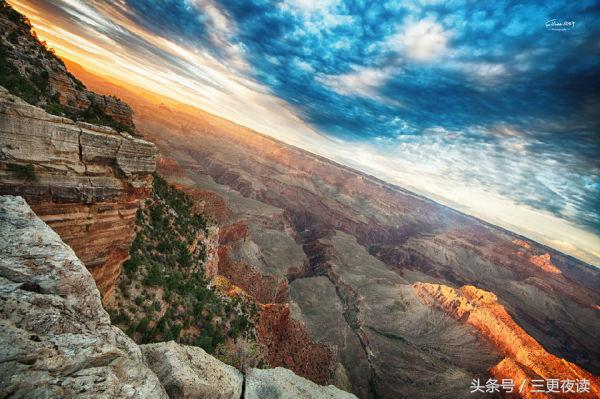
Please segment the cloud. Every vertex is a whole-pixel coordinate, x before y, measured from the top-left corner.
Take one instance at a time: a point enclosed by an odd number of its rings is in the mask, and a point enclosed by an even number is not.
[[[597,71],[600,67],[599,9],[593,0],[575,1],[476,2],[471,4],[437,1],[401,2],[386,0],[376,2],[289,0],[276,3],[256,0],[168,0],[157,2],[122,0],[117,2],[69,0],[9,0],[30,16],[37,31],[61,54],[100,74],[112,76],[169,96],[405,186],[463,210],[554,245],[551,240],[567,242],[589,255],[600,234],[600,213],[598,209],[600,165],[600,99]],[[544,22],[568,12],[577,27],[567,32],[546,31]]]
[[[411,60],[419,62],[426,62],[439,59],[447,53],[450,33],[443,28],[440,24],[430,19],[424,19],[414,22],[409,20],[404,26],[401,32],[391,37],[388,41],[388,46],[399,51]]]
[[[339,75],[322,75],[317,77],[317,80],[329,87],[339,94],[344,95],[355,95],[374,98],[378,97],[377,92],[380,86],[386,82],[394,68],[366,68],[357,68],[351,72]]]
[[[338,0],[286,0],[285,5],[289,6],[307,13],[322,12],[338,4]]]

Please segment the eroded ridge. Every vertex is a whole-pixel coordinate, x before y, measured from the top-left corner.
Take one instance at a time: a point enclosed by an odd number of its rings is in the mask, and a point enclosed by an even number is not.
[[[513,379],[515,385],[520,386],[524,379],[545,379],[578,380],[585,379],[590,381],[590,392],[573,394],[568,393],[552,394],[546,397],[567,397],[596,398],[600,397],[600,379],[574,364],[553,355],[545,350],[538,342],[526,333],[510,316],[495,294],[469,285],[456,289],[443,285],[418,282],[412,285],[414,290],[424,303],[436,306],[454,318],[472,326],[504,354],[505,358],[490,370],[491,375],[498,379]],[[527,384],[520,396],[524,398],[532,397],[531,389]],[[539,393],[534,397],[543,397]]]

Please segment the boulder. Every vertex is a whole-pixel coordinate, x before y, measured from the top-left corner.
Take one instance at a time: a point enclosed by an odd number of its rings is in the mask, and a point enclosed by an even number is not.
[[[356,398],[356,396],[341,390],[331,385],[327,386],[321,386],[295,374],[291,371],[284,368],[278,367],[273,369],[250,369],[246,374],[244,399],[251,399],[347,399]]]
[[[158,376],[161,382],[171,399],[198,398],[223,399],[240,399],[242,394],[243,378],[241,373],[233,367],[225,364],[206,353],[202,348],[180,345],[172,341],[161,343],[142,345],[140,347],[148,365]]]

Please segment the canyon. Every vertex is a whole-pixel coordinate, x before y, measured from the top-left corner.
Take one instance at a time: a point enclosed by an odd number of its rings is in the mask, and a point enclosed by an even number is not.
[[[503,375],[497,364],[510,370],[505,348],[473,325],[454,318],[451,312],[420,296],[412,285],[420,283],[436,284],[454,289],[469,285],[493,294],[519,330],[559,363],[567,361],[585,374],[597,375],[600,369],[600,346],[596,335],[600,328],[600,273],[596,268],[523,237],[458,212],[403,189],[210,114],[139,89],[95,76],[66,62],[91,87],[100,92],[115,92],[133,107],[135,124],[144,137],[159,147],[158,170],[167,180],[190,191],[207,214],[213,214],[221,230],[218,271],[232,294],[252,296],[268,312],[280,311],[279,332],[303,338],[294,342],[307,349],[293,361],[284,353],[270,352],[270,359],[316,381],[329,381],[364,398],[411,396],[416,398],[473,397],[468,390],[471,379]],[[579,372],[569,367],[565,374],[575,379]],[[271,339],[272,329],[261,333]],[[311,364],[319,364],[318,369],[307,368]]]
[[[2,69],[30,83],[0,88],[0,196],[0,254],[0,288],[2,335],[2,396],[55,396],[184,397],[354,397],[348,391],[362,398],[412,398],[485,397],[490,395],[468,392],[473,380],[556,378],[591,381],[589,398],[598,397],[600,362],[600,269],[513,233],[441,205],[419,195],[190,106],[121,82],[93,75],[74,63],[61,60],[29,33],[29,23],[2,5]],[[123,299],[122,274],[136,231],[136,219],[153,218],[138,211],[152,191],[154,172],[190,197],[193,211],[212,221],[204,236],[192,237],[186,252],[196,252],[199,244],[209,252],[202,266],[211,286],[224,295],[252,304],[256,309],[255,337],[272,369],[236,371],[199,349],[170,342],[138,345],[113,324],[102,306]],[[516,396],[538,398],[528,388]],[[167,213],[177,216],[172,206]]]
[[[37,216],[21,196],[0,196],[0,279],[0,363],[0,396],[22,398],[89,397],[100,398],[189,398],[253,399],[258,398],[351,399],[355,397],[332,386],[319,386],[284,369],[249,369],[245,374],[209,355],[200,348],[180,345],[172,341],[138,346],[118,328],[112,325],[109,316],[102,306],[100,294],[91,275],[69,246],[62,241],[59,235]]]

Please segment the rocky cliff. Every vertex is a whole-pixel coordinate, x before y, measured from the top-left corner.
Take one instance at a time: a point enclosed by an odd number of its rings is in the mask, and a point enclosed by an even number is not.
[[[491,374],[499,380],[506,379],[513,379],[516,386],[521,386],[525,380],[525,385],[520,397],[538,397],[526,381],[554,379],[575,381],[584,379],[590,381],[590,393],[558,394],[554,396],[565,397],[595,398],[600,397],[600,379],[572,363],[548,353],[540,344],[517,325],[493,293],[479,289],[473,286],[466,286],[456,289],[442,285],[426,283],[414,283],[413,288],[419,297],[426,303],[440,308],[449,315],[458,320],[472,326],[479,332],[507,357],[491,369]]]
[[[62,241],[58,235],[36,216],[21,197],[0,196],[0,364],[0,396],[22,398],[65,397],[130,398],[242,398],[332,398],[353,398],[355,397],[332,386],[321,387],[284,369],[261,370],[249,369],[245,375],[206,354],[201,348],[182,346],[172,342],[139,346],[117,328],[111,325],[108,315],[102,307],[99,294],[92,277],[72,250]]]
[[[0,1],[0,85],[31,104],[39,106],[54,114],[88,122],[112,127],[120,131],[135,132],[132,116],[132,111],[129,105],[111,95],[100,95],[86,89],[82,82],[70,73],[61,59],[54,55],[54,51],[43,42],[39,41],[27,18],[15,11],[4,0]]]
[[[145,198],[150,190],[157,152],[153,144],[132,136],[125,132],[118,132],[109,127],[92,125],[49,114],[42,109],[29,104],[0,87],[0,194],[16,194],[25,197],[34,209],[71,247],[91,272],[104,298],[108,297],[120,272],[122,263],[127,257],[134,232],[135,214],[141,198]]]

